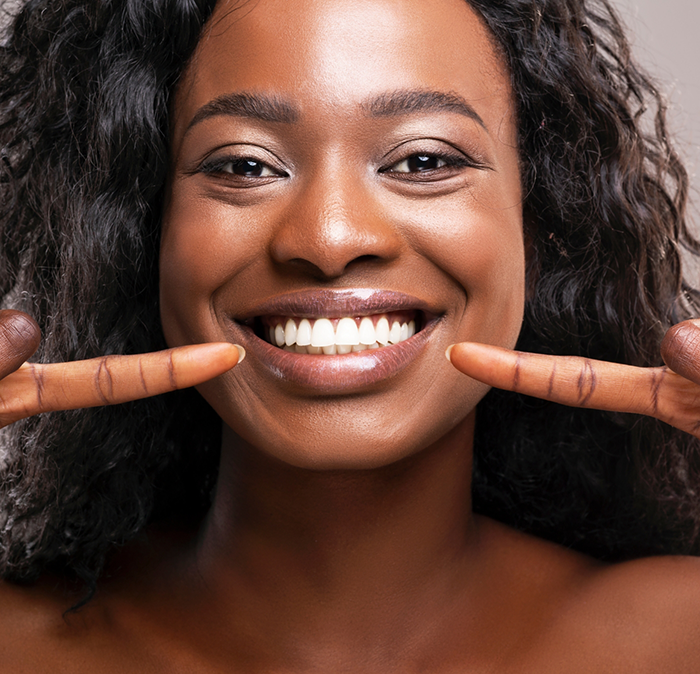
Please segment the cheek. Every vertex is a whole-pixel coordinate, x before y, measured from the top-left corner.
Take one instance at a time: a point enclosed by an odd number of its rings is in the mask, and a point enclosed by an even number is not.
[[[510,211],[490,212],[479,218],[479,226],[472,229],[454,246],[446,264],[467,291],[467,309],[461,329],[465,339],[492,343],[507,347],[514,346],[520,331],[523,317],[525,297],[525,254],[520,209]]]
[[[235,271],[247,264],[244,252],[250,249],[240,235],[232,219],[222,217],[221,209],[212,206],[210,201],[198,199],[186,190],[173,190],[164,214],[160,256],[160,289],[161,317],[165,338],[169,346],[220,339],[220,333],[212,308],[214,294]]]
[[[453,307],[458,319],[456,340],[465,341],[470,340],[496,344],[507,347],[514,346],[521,328],[525,298],[525,250],[523,236],[522,210],[516,193],[511,193],[509,198],[498,198],[481,191],[478,196],[461,197],[453,201],[445,200],[441,208],[417,206],[406,226],[411,231],[412,245],[454,282],[461,292],[461,299],[458,306]]]

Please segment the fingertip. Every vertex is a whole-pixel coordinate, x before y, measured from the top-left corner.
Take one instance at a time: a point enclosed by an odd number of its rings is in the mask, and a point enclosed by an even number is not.
[[[451,363],[451,354],[452,350],[455,345],[456,344],[451,344],[453,345],[448,346],[445,352],[445,355],[448,361]]]
[[[26,314],[15,310],[0,311],[0,380],[15,370],[24,362],[34,354],[39,346],[41,339],[41,331],[35,320]]]
[[[180,353],[190,361],[194,363],[214,365],[218,368],[225,366],[226,370],[235,366],[241,359],[240,351],[237,346],[228,342],[212,342],[185,346],[176,348],[175,351]]]
[[[12,310],[4,310],[0,312],[0,322],[2,322],[4,335],[9,345],[18,351],[27,352],[31,351],[30,356],[34,353],[40,344],[41,338],[41,331],[36,321],[31,317],[23,312]]]
[[[660,349],[663,360],[670,369],[684,377],[696,382],[700,381],[700,327],[691,321],[685,321],[671,327],[664,336]]]
[[[238,359],[237,364],[239,364],[244,360],[246,356],[246,352],[243,346],[242,346],[238,344],[234,344],[234,345],[238,351]]]

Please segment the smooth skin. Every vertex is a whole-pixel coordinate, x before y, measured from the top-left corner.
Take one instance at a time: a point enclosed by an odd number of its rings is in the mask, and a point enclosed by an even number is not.
[[[176,531],[151,531],[115,556],[94,600],[77,614],[62,615],[75,596],[49,577],[32,587],[1,586],[0,670],[16,672],[286,672],[534,672],[700,672],[700,561],[663,557],[610,566],[471,514],[471,449],[475,406],[488,388],[474,378],[540,391],[543,379],[570,366],[569,359],[538,361],[521,355],[516,379],[511,355],[523,317],[525,257],[513,103],[507,75],[480,20],[462,0],[264,0],[251,3],[220,4],[173,101],[172,165],[163,224],[161,303],[165,337],[173,349],[200,342],[240,343],[248,353],[245,363],[198,387],[224,420],[222,461],[214,504],[205,523]],[[425,346],[406,368],[386,379],[325,395],[276,376],[242,320],[271,297],[351,288],[391,290],[417,297],[441,316]],[[605,385],[583,401],[576,377],[557,377],[552,390],[569,401],[627,410],[649,383],[632,368],[592,362],[588,369]],[[0,360],[7,374],[24,362],[38,342],[36,331],[17,313],[0,316]],[[201,115],[208,104],[231,94],[285,102],[295,113],[282,120],[242,112]],[[457,94],[480,118],[444,105],[370,113],[397,90]],[[92,403],[104,403],[98,364],[67,365],[55,387],[71,402],[91,388]],[[679,329],[670,336],[669,364],[700,362],[700,347]],[[123,397],[144,395],[136,358],[118,376]],[[13,394],[28,411],[37,401],[31,379],[25,391]],[[92,373],[91,384],[71,384],[64,375],[81,368]],[[171,380],[168,368],[145,359],[143,371]],[[684,402],[700,395],[700,385],[683,378]],[[485,347],[462,342],[493,344],[486,374],[478,370]],[[55,381],[54,369],[45,370],[44,386]],[[250,158],[256,170],[235,168]],[[15,386],[9,374],[0,388]],[[431,157],[421,168],[415,156]]]

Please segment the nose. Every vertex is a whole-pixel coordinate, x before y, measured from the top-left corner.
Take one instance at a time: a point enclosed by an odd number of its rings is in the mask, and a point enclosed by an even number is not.
[[[341,179],[335,171],[308,181],[303,188],[295,192],[291,206],[285,211],[271,241],[270,254],[275,263],[304,271],[318,278],[333,279],[348,273],[350,268],[362,263],[368,264],[385,262],[396,258],[401,248],[400,235],[367,187],[362,185],[360,180]]]

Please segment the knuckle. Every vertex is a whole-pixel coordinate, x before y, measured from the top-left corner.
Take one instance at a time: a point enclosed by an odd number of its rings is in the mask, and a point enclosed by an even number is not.
[[[30,370],[35,386],[36,394],[37,398],[37,402],[39,409],[43,409],[44,405],[45,381],[43,368],[33,365],[30,366]]]
[[[595,391],[597,386],[597,378],[596,373],[590,360],[585,359],[581,366],[577,382],[578,404],[585,407],[589,402]]]
[[[143,391],[146,395],[150,395],[149,388],[143,365],[143,358],[139,357],[138,364],[140,385]]]
[[[110,404],[114,399],[114,384],[111,369],[110,356],[101,357],[95,375],[95,380],[94,384],[96,392],[104,404]]]
[[[171,386],[173,390],[177,389],[177,383],[175,365],[173,359],[173,350],[169,351],[167,364],[169,380]]]
[[[650,404],[649,412],[651,416],[658,416],[660,408],[661,396],[662,388],[665,382],[668,370],[665,366],[661,368],[653,368],[649,370],[650,382],[649,380]]]

